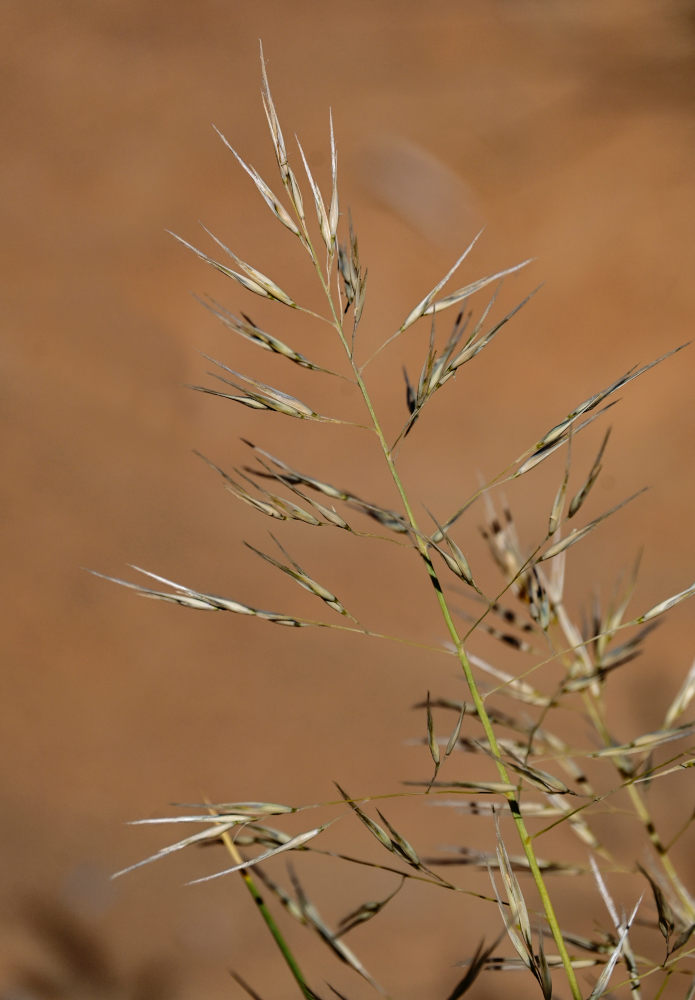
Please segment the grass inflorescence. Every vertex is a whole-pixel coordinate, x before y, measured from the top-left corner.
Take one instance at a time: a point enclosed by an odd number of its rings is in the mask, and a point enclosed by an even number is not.
[[[125,870],[130,870],[190,846],[216,844],[227,857],[207,878],[239,872],[303,997],[344,996],[333,986],[318,994],[281,925],[294,920],[317,933],[334,955],[375,991],[387,996],[388,968],[368,971],[346,940],[352,930],[378,918],[408,884],[458,893],[463,904],[498,907],[500,936],[486,944],[467,931],[469,960],[452,978],[449,1000],[465,995],[486,971],[526,970],[541,994],[595,998],[620,989],[637,997],[695,990],[689,949],[695,924],[695,903],[673,859],[673,845],[690,827],[690,818],[668,842],[650,805],[649,791],[663,777],[695,766],[694,726],[685,716],[695,692],[695,664],[654,731],[614,738],[605,691],[618,671],[639,656],[656,619],[695,592],[695,584],[636,613],[631,610],[636,570],[605,606],[596,601],[585,621],[577,621],[566,601],[566,556],[639,494],[589,518],[584,510],[604,462],[610,431],[602,432],[591,467],[574,475],[573,442],[614,406],[617,392],[676,351],[628,371],[574,406],[503,469],[443,515],[416,516],[422,497],[406,487],[399,466],[399,452],[434,395],[485,350],[531,296],[501,316],[494,316],[501,282],[524,268],[528,261],[445,290],[475,247],[475,239],[450,269],[414,306],[405,305],[401,325],[377,346],[360,341],[367,282],[353,222],[340,211],[337,150],[330,120],[330,190],[322,192],[298,143],[300,172],[292,165],[261,58],[263,103],[279,173],[276,191],[223,139],[280,225],[294,236],[315,276],[325,307],[306,309],[264,272],[249,264],[208,231],[211,253],[175,237],[244,292],[328,325],[342,348],[343,370],[329,369],[257,325],[246,312],[232,313],[212,299],[203,303],[231,332],[309,373],[346,380],[363,403],[364,424],[393,484],[393,507],[297,467],[303,463],[247,441],[250,464],[227,470],[205,459],[236,500],[274,523],[289,522],[373,538],[394,537],[412,553],[412,573],[425,573],[444,633],[438,653],[454,658],[466,683],[466,697],[456,701],[433,693],[424,655],[421,741],[431,775],[380,796],[355,796],[339,784],[331,801],[319,803],[335,815],[290,834],[282,822],[317,805],[293,807],[271,802],[203,803],[181,814],[141,823],[190,824],[203,827]],[[367,626],[273,534],[271,552],[248,545],[259,557],[317,599],[315,618],[274,610],[189,587],[143,569],[148,584],[115,580],[142,595],[197,609],[230,612],[293,628],[319,628],[389,641],[407,640]],[[334,856],[336,865],[370,867],[392,878],[390,891],[357,907],[329,927],[292,864],[284,886],[272,879],[265,862],[283,854],[307,865],[322,849],[323,835],[340,817],[342,830],[367,830],[381,861],[360,857],[356,846]],[[476,850],[461,844],[431,857],[389,818],[388,800],[401,796],[413,807],[435,805],[475,816],[488,832],[490,850]],[[213,384],[191,387],[249,407],[319,424],[344,422],[281,389],[211,358]],[[418,323],[430,328],[420,372],[413,377],[400,362],[393,366],[406,397],[401,428],[390,438],[370,392],[369,365],[376,356],[396,349],[402,333]],[[527,476],[557,454],[563,456],[556,493],[548,497],[546,529],[530,546],[522,542],[500,486]],[[478,504],[484,508],[483,536],[500,574],[499,588],[490,594],[472,571],[461,534],[462,515]],[[597,904],[590,931],[561,926],[556,911],[557,888],[572,893],[577,879],[592,879]],[[617,796],[642,834],[644,854],[627,857],[606,840],[601,822]],[[580,853],[570,861],[545,858],[536,851],[542,836],[562,826],[576,838]],[[644,887],[639,898],[614,901],[606,883],[606,872],[638,872]],[[565,731],[563,710],[580,716],[593,738],[579,747]],[[497,663],[474,652],[470,642],[481,635],[506,653]],[[466,873],[478,869],[489,874],[489,893],[467,893]],[[481,764],[477,776],[470,762],[463,781],[448,762],[460,751]],[[493,292],[476,313],[471,303],[485,288]],[[236,981],[250,997],[259,994],[236,972]],[[466,611],[455,607],[461,592],[471,599]],[[519,657],[519,670],[506,668],[509,654]],[[443,341],[437,328],[453,316]]]

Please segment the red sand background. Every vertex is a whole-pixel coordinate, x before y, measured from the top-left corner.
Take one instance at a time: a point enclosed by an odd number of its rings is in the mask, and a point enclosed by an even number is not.
[[[695,22],[690,3],[621,2],[354,3],[108,2],[8,2],[3,7],[2,301],[3,535],[3,782],[2,786],[3,986],[6,997],[24,958],[36,969],[56,964],[33,926],[38,901],[88,925],[110,952],[124,991],[143,963],[162,963],[184,996],[241,996],[226,972],[233,965],[269,998],[294,995],[239,884],[230,880],[184,889],[187,878],[212,870],[219,857],[188,852],[111,884],[109,874],[167,841],[167,832],[128,829],[124,820],[163,814],[174,801],[261,799],[301,802],[331,797],[333,777],[358,794],[398,788],[400,778],[424,775],[423,749],[404,746],[425,724],[409,707],[426,693],[463,695],[454,667],[399,649],[305,631],[289,634],[254,620],[190,612],[138,599],[85,573],[83,567],[125,576],[128,562],[262,606],[315,613],[313,603],[242,547],[242,538],[267,548],[267,526],[238,505],[192,454],[196,447],[227,469],[246,460],[245,435],[303,469],[393,505],[378,459],[359,435],[256,413],[183,389],[204,375],[202,352],[309,396],[333,413],[341,399],[230,336],[195,303],[189,291],[217,294],[231,309],[250,308],[278,334],[321,359],[323,333],[249,302],[164,235],[167,227],[197,241],[199,219],[303,301],[314,295],[304,262],[210,128],[213,121],[270,180],[274,163],[259,99],[258,37],[264,41],[271,83],[288,139],[296,130],[320,177],[326,178],[328,107],[337,127],[343,204],[352,208],[371,282],[362,337],[376,345],[435,282],[482,224],[487,230],[464,274],[471,279],[533,255],[538,261],[506,286],[510,303],[543,280],[546,286],[478,365],[437,401],[403,450],[404,471],[414,493],[440,514],[522,450],[592,390],[693,336]],[[589,509],[592,516],[646,483],[653,488],[569,560],[578,605],[598,580],[606,596],[619,569],[646,545],[635,611],[687,586],[693,578],[693,348],[622,393],[606,469]],[[481,919],[434,894],[409,896],[378,933],[360,931],[353,944],[398,998],[445,996],[458,975],[451,965],[474,951]],[[407,559],[369,561],[368,545],[295,526],[283,536],[295,556],[373,625],[437,643],[442,631],[424,583],[408,583]],[[692,606],[677,608],[612,702],[620,739],[656,727],[692,657]],[[517,517],[527,540],[543,525],[559,473],[557,467],[513,493]],[[399,350],[371,369],[378,404],[404,409]],[[366,881],[340,905],[323,903],[329,920],[393,883]],[[425,350],[422,331],[404,337],[403,354],[414,371]],[[473,516],[460,538],[478,566],[484,559]],[[320,871],[306,877],[319,903],[335,891]],[[334,980],[355,997],[364,989],[340,972]],[[123,995],[105,980],[84,995]],[[490,832],[475,828],[475,846],[491,846]]]

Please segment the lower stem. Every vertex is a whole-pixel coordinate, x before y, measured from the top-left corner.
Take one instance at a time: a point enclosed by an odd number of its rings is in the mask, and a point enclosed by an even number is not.
[[[250,874],[243,869],[240,874],[246,886],[281,954],[298,986],[303,997],[307,1000],[314,1000],[315,995],[308,985],[300,968],[271,913],[268,909],[263,898]],[[243,860],[236,847],[233,840],[228,831],[221,834],[221,839],[235,864],[241,864]]]

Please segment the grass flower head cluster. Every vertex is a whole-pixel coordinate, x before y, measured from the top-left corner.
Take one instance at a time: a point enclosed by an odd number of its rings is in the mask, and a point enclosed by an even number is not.
[[[296,921],[315,934],[356,977],[354,998],[366,989],[389,996],[388,967],[369,971],[347,941],[352,930],[374,920],[404,891],[455,893],[460,901],[466,966],[452,972],[448,1000],[478,989],[488,969],[507,973],[525,971],[540,995],[597,998],[612,990],[632,997],[695,994],[694,964],[690,959],[695,903],[672,857],[674,844],[691,824],[666,841],[648,795],[657,780],[695,765],[692,724],[685,717],[695,691],[694,664],[656,730],[615,739],[605,693],[618,670],[635,660],[657,618],[695,592],[695,584],[635,614],[631,609],[634,575],[607,605],[596,603],[588,620],[577,622],[566,605],[566,557],[571,548],[593,536],[626,502],[587,518],[588,499],[603,466],[609,432],[600,432],[592,465],[574,473],[572,442],[601,423],[620,390],[664,359],[628,370],[577,404],[471,496],[454,498],[445,517],[420,517],[423,483],[411,490],[402,477],[398,457],[433,396],[445,387],[455,393],[456,376],[488,347],[530,296],[500,317],[495,314],[501,282],[528,261],[451,288],[456,274],[475,248],[474,240],[452,267],[417,303],[405,303],[401,325],[376,348],[360,338],[368,282],[351,219],[340,209],[336,144],[330,123],[330,190],[321,191],[301,146],[291,159],[262,63],[262,96],[278,170],[274,188],[222,138],[281,227],[289,231],[314,274],[323,303],[322,311],[303,307],[272,278],[237,255],[208,230],[209,252],[176,237],[206,263],[230,279],[236,294],[262,298],[329,328],[341,347],[342,370],[330,369],[259,326],[213,301],[206,304],[231,332],[320,379],[340,378],[361,401],[368,436],[392,483],[392,498],[386,506],[302,468],[302,460],[250,442],[251,465],[231,470],[209,463],[238,502],[279,527],[282,521],[370,538],[375,550],[388,537],[409,550],[413,574],[424,574],[440,619],[442,649],[457,663],[467,694],[458,701],[436,695],[423,653],[422,742],[432,777],[406,783],[409,808],[428,808],[434,801],[473,816],[485,829],[491,850],[477,853],[460,844],[453,859],[426,855],[390,818],[381,797],[360,797],[338,784],[327,821],[290,833],[283,826],[289,816],[312,808],[267,802],[202,803],[198,809],[148,822],[193,824],[200,829],[132,866],[137,867],[190,846],[214,843],[225,858],[208,878],[239,874],[286,963],[297,994],[309,998],[347,995],[332,984],[316,984],[283,926]],[[115,581],[145,596],[196,609],[221,611],[287,627],[332,629],[336,642],[350,633],[379,637],[378,623],[363,624],[334,592],[335,582],[315,579],[278,540],[272,553],[250,546],[261,559],[316,598],[316,617],[306,618],[186,586],[143,569],[147,582]],[[390,879],[389,893],[362,903],[334,926],[325,921],[297,873],[322,851],[322,837],[338,817],[359,843],[334,858],[336,867],[367,866]],[[341,422],[287,391],[214,360],[213,384],[192,388],[282,418],[327,425]],[[399,362],[393,368],[405,385],[401,426],[391,435],[370,391],[370,363],[385,350],[397,354],[401,336],[417,323],[425,333],[420,371],[412,378]],[[531,545],[522,544],[500,487],[533,474],[553,455],[559,470],[557,490],[547,498],[547,528]],[[501,577],[498,589],[487,593],[468,561],[462,516],[477,505],[484,510],[484,537]],[[643,836],[643,856],[616,855],[595,821],[617,797]],[[597,906],[591,929],[562,926],[556,912],[558,894],[575,891],[578,878],[592,881]],[[576,838],[584,864],[545,860],[538,852],[548,832],[560,826]],[[474,640],[482,634],[519,658],[520,670],[512,672],[473,652]],[[637,898],[613,900],[606,873],[639,871],[645,892]],[[494,907],[500,924],[498,940],[477,942],[469,907]],[[581,747],[564,736],[563,710],[578,714],[594,735]],[[489,873],[488,899],[467,893],[467,874],[474,868]],[[266,864],[281,855],[293,861],[281,885]],[[465,782],[450,760],[460,752],[469,755]],[[365,835],[371,838],[378,860],[358,855]],[[462,615],[453,604],[464,591],[474,612]],[[234,973],[241,990],[257,998],[256,988]]]

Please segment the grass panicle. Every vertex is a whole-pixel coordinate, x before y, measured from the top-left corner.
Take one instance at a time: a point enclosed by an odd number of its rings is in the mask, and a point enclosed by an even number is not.
[[[637,569],[618,584],[610,601],[591,600],[583,613],[566,597],[574,546],[595,544],[606,521],[641,495],[641,490],[602,512],[585,514],[609,451],[610,427],[592,447],[593,463],[574,474],[578,445],[617,404],[616,394],[686,345],[625,372],[566,412],[531,445],[468,496],[451,496],[447,511],[429,514],[428,482],[405,482],[398,453],[417,444],[414,423],[425,420],[431,398],[447,386],[450,397],[457,378],[530,301],[533,291],[496,319],[502,284],[517,280],[528,259],[446,289],[477,247],[478,234],[446,274],[413,304],[404,302],[401,325],[375,348],[362,326],[368,282],[351,216],[339,210],[337,154],[332,115],[329,122],[330,182],[323,190],[299,140],[295,171],[261,57],[262,99],[279,176],[270,184],[217,133],[312,268],[324,304],[320,313],[301,305],[275,280],[246,262],[207,229],[213,256],[177,235],[180,244],[232,281],[232,290],[300,313],[308,325],[321,321],[322,336],[308,356],[249,318],[208,298],[202,303],[232,333],[316,377],[340,378],[363,404],[363,425],[323,414],[285,390],[209,357],[216,385],[191,387],[254,409],[306,421],[347,426],[381,457],[392,495],[366,501],[361,483],[338,488],[320,470],[298,472],[294,457],[246,440],[250,461],[228,469],[203,458],[235,500],[287,530],[290,524],[341,532],[408,549],[414,574],[423,574],[442,625],[439,643],[421,649],[423,699],[417,706],[421,770],[381,795],[350,794],[337,784],[338,796],[300,807],[250,801],[182,806],[182,813],[141,823],[203,826],[117,873],[122,874],[190,847],[217,845],[210,855],[227,854],[195,883],[235,874],[242,878],[302,997],[347,996],[330,983],[317,994],[279,924],[289,918],[317,935],[358,986],[388,996],[389,960],[372,974],[344,940],[367,921],[374,935],[382,915],[419,891],[454,893],[460,906],[461,952],[469,954],[464,975],[452,971],[448,1000],[472,991],[487,972],[525,971],[542,997],[665,996],[693,976],[691,936],[695,927],[695,904],[677,861],[676,845],[692,832],[693,812],[663,823],[653,792],[668,775],[675,782],[695,764],[693,724],[687,717],[695,692],[695,663],[647,733],[616,726],[606,689],[642,654],[656,619],[695,594],[694,583],[637,614],[629,610],[635,598]],[[262,560],[317,599],[318,618],[264,610],[133,567],[149,584],[105,577],[144,596],[194,609],[224,611],[294,628],[310,626],[388,643],[411,642],[409,635],[390,636],[356,620],[336,595],[340,580],[320,583],[271,535],[281,557],[245,543]],[[360,898],[332,928],[308,894],[300,869],[328,856],[344,885],[353,868],[372,870],[381,880],[369,899]],[[371,393],[368,364],[418,324],[425,337],[419,374],[411,378],[400,360],[392,361],[392,377],[406,387],[402,413],[379,413]],[[500,488],[535,471],[555,455],[560,461],[554,488],[534,487],[545,528],[532,540],[524,537]],[[442,809],[474,819],[489,849],[463,844],[433,849],[422,829],[430,823],[435,841]],[[499,584],[490,586],[485,568],[470,569],[462,517],[476,510]],[[434,692],[428,663],[443,654],[456,664],[466,687],[465,700]],[[499,908],[500,936],[492,944],[474,943],[470,907],[491,908]],[[328,370],[319,356],[328,323],[342,350],[344,365]],[[295,812],[320,810],[320,821],[307,821],[298,832],[284,829]],[[568,891],[594,900],[591,920],[567,904]],[[488,871],[493,891],[481,892],[469,882],[474,871]],[[553,856],[560,833],[574,849],[573,857]],[[236,971],[234,980],[249,997],[260,994]],[[284,885],[274,860],[292,857]],[[457,310],[447,335],[439,336],[449,310]],[[424,508],[433,526],[426,532],[416,513]],[[478,292],[493,290],[478,310]],[[387,436],[386,421],[401,429]],[[606,835],[606,816],[616,829]]]

